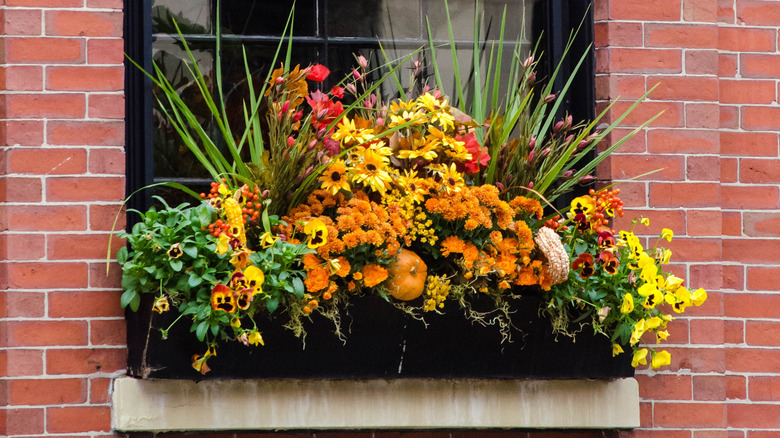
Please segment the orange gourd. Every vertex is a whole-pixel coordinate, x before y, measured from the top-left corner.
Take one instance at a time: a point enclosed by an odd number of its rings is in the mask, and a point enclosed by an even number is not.
[[[414,252],[407,249],[402,249],[399,254],[397,261],[388,267],[389,277],[385,282],[385,285],[389,291],[391,296],[399,300],[408,301],[418,298],[422,293],[424,289],[427,276],[427,266],[421,258]]]

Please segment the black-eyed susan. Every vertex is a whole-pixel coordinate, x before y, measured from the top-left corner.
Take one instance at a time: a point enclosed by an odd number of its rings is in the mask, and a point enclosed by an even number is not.
[[[351,191],[347,174],[347,168],[343,160],[337,160],[328,165],[319,178],[322,188],[323,189],[330,192],[335,195],[341,190]]]
[[[392,182],[392,178],[386,169],[386,158],[367,148],[361,155],[361,162],[355,168],[352,180],[370,187],[375,191],[383,193],[387,190],[388,185]]]

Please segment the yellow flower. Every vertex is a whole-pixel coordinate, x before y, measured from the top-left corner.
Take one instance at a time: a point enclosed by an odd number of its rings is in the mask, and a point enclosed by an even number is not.
[[[248,343],[254,346],[260,345],[264,345],[264,341],[259,331],[255,330],[251,331],[248,336]]]
[[[227,253],[230,249],[230,240],[228,236],[224,232],[219,236],[216,247],[216,252],[220,255]]]
[[[663,227],[660,238],[665,239],[669,242],[671,242],[674,234],[672,230],[667,228],[664,228]]]
[[[658,327],[662,324],[663,320],[657,316],[655,316],[651,318],[646,320],[645,327],[648,330],[653,329]]]
[[[337,160],[329,165],[319,178],[323,189],[329,191],[335,196],[340,190],[350,191],[349,182],[346,173],[347,168],[342,160]]]
[[[351,180],[370,186],[374,190],[381,193],[385,192],[389,183],[392,181],[392,177],[386,170],[386,162],[387,158],[369,149],[363,152],[362,157],[362,162],[355,167],[355,172]]]
[[[333,139],[339,141],[343,144],[350,143],[354,141],[361,143],[369,141],[374,137],[373,132],[369,129],[363,129],[357,128],[354,121],[347,118],[344,118],[339,124],[336,132],[332,136]]]
[[[640,364],[645,365],[647,364],[646,357],[648,353],[648,349],[644,348],[643,349],[637,350],[634,352],[632,360],[632,367],[636,367]]]
[[[261,235],[259,239],[260,241],[260,245],[262,249],[266,249],[274,245],[274,244],[278,239],[278,237],[273,235],[269,230],[262,235]]]
[[[261,292],[262,288],[261,287],[264,281],[264,275],[262,271],[258,268],[254,266],[248,266],[243,272],[246,279],[247,286],[249,286],[252,290],[253,295]]]
[[[632,332],[630,340],[630,345],[634,345],[638,343],[644,333],[646,329],[645,324],[645,320],[641,319],[634,324],[634,329]]]
[[[326,225],[320,219],[315,219],[306,223],[304,227],[304,233],[308,235],[308,239],[307,246],[311,249],[319,248],[327,243],[328,233]]]
[[[660,331],[657,331],[656,333],[657,339],[657,343],[659,343],[662,341],[667,339],[669,335],[668,331],[664,330]]]
[[[622,304],[620,309],[622,314],[626,314],[632,312],[634,309],[634,304],[633,295],[630,293],[626,293],[624,296]]]
[[[694,305],[699,306],[704,303],[704,302],[707,298],[707,293],[703,288],[699,288],[691,294],[690,298]]]
[[[651,366],[653,369],[657,369],[663,366],[668,366],[671,362],[671,356],[668,351],[664,350],[665,351],[658,352],[653,355],[651,362]]]
[[[614,357],[624,352],[624,351],[621,345],[615,343],[615,344],[612,345],[612,356]]]
[[[240,318],[236,317],[232,317],[230,321],[230,325],[235,328],[237,328],[241,327],[241,322]]]
[[[196,354],[192,356],[192,367],[197,371],[204,375],[210,371],[210,369],[206,363],[209,357],[208,354],[201,356]]]
[[[649,218],[648,218],[643,217],[639,219],[639,221],[640,223],[646,226],[649,226],[650,224]]]
[[[169,310],[170,306],[169,307],[169,302],[167,296],[161,296],[163,297],[158,297],[155,301],[153,307],[153,311],[160,314],[164,312]]]
[[[578,214],[582,214],[587,215],[593,211],[596,207],[595,203],[591,197],[587,195],[583,195],[572,200],[571,205],[571,211],[574,215]]]
[[[180,243],[176,243],[171,246],[167,252],[167,255],[171,258],[178,258],[182,256],[183,254],[182,248]]]

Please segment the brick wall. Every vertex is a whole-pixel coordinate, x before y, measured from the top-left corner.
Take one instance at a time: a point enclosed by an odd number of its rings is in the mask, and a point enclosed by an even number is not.
[[[110,229],[124,192],[123,54],[121,0],[7,0],[0,2],[1,85],[0,158],[0,330],[0,436],[68,434],[97,436],[110,433],[109,385],[112,377],[125,368],[124,329],[123,314],[118,307],[118,277],[105,277],[105,258]]]
[[[622,185],[633,197],[631,212],[651,217],[651,235],[664,225],[674,229],[677,237],[673,243],[675,271],[685,274],[691,284],[711,290],[709,302],[678,322],[669,340],[674,344],[673,365],[667,372],[642,372],[639,376],[644,428],[631,435],[635,437],[691,437],[756,438],[780,435],[780,300],[777,277],[780,272],[780,218],[778,134],[780,111],[778,104],[780,2],[736,0],[596,0],[597,94],[601,107],[618,97],[635,99],[657,83],[661,83],[633,118],[635,125],[661,110],[665,114],[600,170],[618,180],[629,178],[644,171],[664,167],[662,172]]]
[[[660,82],[652,97],[628,119],[625,130],[662,110],[663,115],[599,170],[619,181],[658,167],[662,172],[621,185],[631,213],[651,217],[650,234],[667,225],[676,231],[674,271],[710,291],[709,303],[672,324],[673,363],[668,371],[639,373],[643,428],[633,432],[549,432],[317,433],[317,437],[377,438],[566,437],[763,438],[780,434],[780,209],[780,157],[778,153],[780,66],[780,2],[745,0],[596,0],[597,94],[601,106],[619,96],[629,101]],[[1,0],[0,129],[0,345],[0,436],[110,436],[108,393],[111,377],[122,373],[125,358],[123,317],[118,308],[117,272],[106,278],[104,260],[109,230],[124,190],[121,0]]]

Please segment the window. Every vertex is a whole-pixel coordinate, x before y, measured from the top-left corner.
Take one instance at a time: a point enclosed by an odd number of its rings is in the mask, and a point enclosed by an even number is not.
[[[252,71],[262,78],[271,67],[270,63],[292,4],[291,0],[270,2],[255,0],[223,1],[218,15],[216,0],[145,0],[140,2],[125,2],[126,53],[151,72],[153,61],[158,63],[183,94],[194,92],[182,63],[185,54],[175,35],[174,18],[200,62],[200,68],[206,73],[213,71],[217,16],[221,15],[223,38],[223,87],[235,102],[241,102],[242,81],[245,77],[241,49],[245,46]],[[342,77],[354,63],[353,53],[364,54],[375,66],[384,63],[378,49],[380,41],[391,59],[396,58],[427,44],[425,17],[429,16],[434,43],[448,42],[446,19],[442,0],[298,0],[295,15],[293,64],[323,63],[333,71],[331,77]],[[126,70],[127,115],[127,174],[128,193],[154,182],[175,181],[196,187],[209,184],[203,171],[166,125],[164,118],[156,111],[151,82],[129,64]],[[507,2],[506,44],[513,45],[515,38],[521,38],[526,49],[541,36],[540,51],[545,53],[542,76],[557,64],[571,29],[577,26],[588,11],[589,1],[537,0],[483,0],[479,5],[480,13],[484,13],[488,39],[498,38],[502,9]],[[450,0],[449,5],[460,59],[470,59],[474,8],[473,0]],[[580,70],[575,88],[584,91],[570,97],[563,110],[573,113],[577,119],[593,118],[593,68],[591,62]],[[586,18],[584,29],[580,31],[574,53],[581,53],[592,40],[592,19]],[[149,193],[131,199],[131,207],[142,209],[149,205]],[[439,65],[450,65],[449,50],[439,50]],[[453,95],[453,86],[445,87],[446,94]],[[467,66],[461,65],[462,75],[467,75]],[[424,53],[420,61],[425,65]]]

